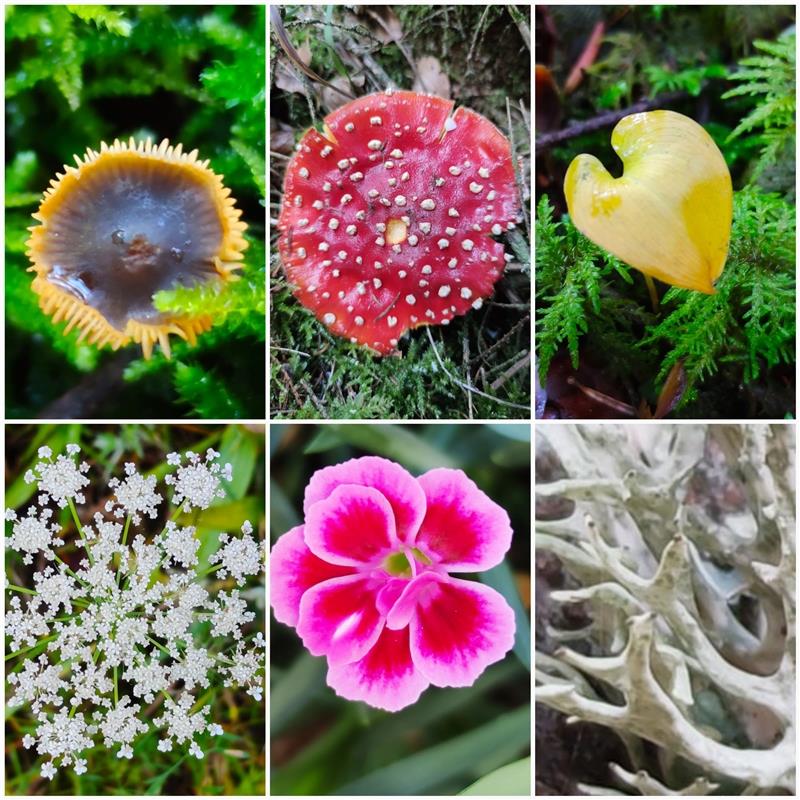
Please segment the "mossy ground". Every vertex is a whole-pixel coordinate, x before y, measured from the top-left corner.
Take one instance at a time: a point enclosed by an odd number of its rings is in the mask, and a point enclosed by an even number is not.
[[[270,350],[271,412],[274,418],[393,418],[397,419],[520,418],[530,417],[530,288],[527,212],[526,221],[506,243],[514,258],[490,302],[447,327],[419,328],[401,340],[402,358],[381,358],[330,334],[292,297],[277,254],[271,261],[271,346]],[[419,57],[432,55],[450,79],[451,98],[484,114],[511,138],[515,154],[528,164],[529,148],[529,11],[523,7],[403,6],[358,10],[343,6],[316,7],[284,6],[279,9],[292,46],[309,56],[311,69],[327,81],[339,82],[357,96],[389,87],[412,88]],[[335,95],[300,72],[285,55],[273,33],[271,44],[271,122],[270,217],[278,219],[284,168],[294,144],[305,129],[321,120]],[[523,169],[524,204],[527,208],[527,169]],[[496,42],[502,41],[504,57],[498,60]],[[278,234],[272,225],[273,254]]]

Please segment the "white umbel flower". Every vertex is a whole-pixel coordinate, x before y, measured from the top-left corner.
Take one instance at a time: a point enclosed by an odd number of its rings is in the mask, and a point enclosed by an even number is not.
[[[218,575],[224,578],[229,576],[235,579],[240,586],[244,585],[246,576],[255,575],[259,573],[263,567],[264,562],[260,548],[251,535],[252,525],[247,521],[242,527],[242,538],[232,538],[226,534],[220,535],[220,541],[224,546],[209,558],[210,563],[220,563],[222,568],[218,570]]]
[[[232,481],[231,464],[220,465],[217,461],[220,454],[209,447],[204,461],[200,456],[189,450],[185,455],[187,463],[181,467],[180,457],[173,453],[168,455],[168,463],[179,467],[175,474],[166,475],[165,482],[174,488],[173,502],[187,510],[193,508],[206,509],[217,499],[223,499],[226,495],[221,488],[221,479]]]
[[[59,455],[53,462],[51,450],[46,447],[39,448],[38,455],[42,460],[36,463],[25,475],[26,483],[36,483],[41,494],[40,498],[43,505],[52,500],[61,508],[65,508],[70,500],[80,504],[86,502],[82,490],[90,482],[85,475],[89,468],[86,462],[78,464],[73,457],[80,451],[77,445],[73,445],[68,455]]]
[[[60,506],[84,502],[82,491],[88,484],[86,464],[76,465],[78,445],[69,445],[66,454],[55,457],[46,446],[26,478],[39,485],[38,501],[22,517],[15,509],[5,512],[13,530],[5,542],[28,565],[44,556],[44,566],[33,574],[33,590],[7,580],[6,589],[13,593],[6,605],[5,631],[18,662],[8,673],[8,706],[29,705],[38,726],[24,737],[22,744],[42,757],[41,775],[51,780],[60,768],[72,768],[77,775],[87,772],[88,750],[103,745],[121,759],[133,759],[138,738],[160,728],[159,750],[202,757],[209,736],[222,735],[222,727],[212,720],[212,705],[197,703],[202,692],[213,685],[239,689],[260,700],[264,678],[263,635],[247,636],[246,627],[256,618],[236,589],[223,589],[220,580],[203,580],[208,570],[197,574],[202,535],[193,527],[181,527],[173,520],[179,510],[205,509],[224,495],[220,481],[232,479],[230,465],[220,466],[217,452],[208,449],[204,459],[194,453],[170,454],[167,462],[178,470],[167,478],[176,505],[163,529],[154,536],[135,530],[143,518],[156,519],[163,500],[153,476],[141,476],[132,463],[125,464],[125,478],[111,480],[106,490],[95,490],[93,497],[114,496],[87,524],[74,508],[73,526],[62,530],[53,521],[52,502]],[[219,566],[216,577],[231,577],[241,585],[263,568],[263,558],[250,523],[244,524],[241,536],[221,535],[218,552],[208,559]],[[147,706],[163,699],[161,716],[154,719]],[[33,660],[24,651],[42,643]]]
[[[124,467],[126,475],[125,479],[121,481],[115,478],[109,481],[109,485],[115,492],[116,508],[114,503],[110,501],[106,504],[106,511],[113,511],[116,517],[121,518],[130,515],[134,524],[139,524],[141,520],[141,514],[145,514],[152,519],[156,519],[158,507],[162,500],[162,496],[155,491],[156,481],[156,476],[144,476],[138,473],[134,464],[129,462]]]
[[[13,509],[6,510],[6,521],[13,521],[12,534],[7,541],[7,546],[14,550],[23,553],[23,562],[31,565],[34,554],[41,552],[50,560],[54,559],[54,548],[64,544],[63,540],[56,536],[60,531],[60,526],[50,522],[54,512],[49,508],[41,509],[32,506],[28,510],[27,515],[20,518]]]

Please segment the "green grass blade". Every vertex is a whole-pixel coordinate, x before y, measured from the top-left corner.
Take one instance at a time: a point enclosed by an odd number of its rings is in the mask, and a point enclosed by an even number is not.
[[[479,575],[481,582],[499,592],[506,600],[514,611],[516,624],[516,631],[514,647],[514,652],[527,669],[531,669],[531,636],[530,623],[514,580],[513,574],[507,560],[503,560],[499,565]]]
[[[274,737],[290,725],[293,720],[315,699],[324,685],[326,661],[303,652],[294,662],[289,669],[272,689],[270,695],[271,735]]]
[[[530,707],[526,706],[501,716],[477,729],[393,763],[345,785],[334,791],[335,795],[407,795],[435,793],[436,787],[454,778],[462,778],[466,781],[474,779],[486,771],[494,769],[520,753],[530,743]]]
[[[427,441],[416,434],[400,426],[392,425],[347,425],[329,424],[311,442],[306,449],[307,454],[327,451],[341,444],[349,444],[374,454],[396,460],[411,470],[425,471],[437,467],[455,467],[460,466],[447,453],[430,445]]]
[[[485,776],[460,793],[461,795],[478,796],[489,796],[530,795],[531,785],[531,758],[528,757],[507,765]]]

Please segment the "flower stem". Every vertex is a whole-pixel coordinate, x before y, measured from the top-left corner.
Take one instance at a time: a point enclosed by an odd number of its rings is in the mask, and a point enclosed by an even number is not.
[[[645,279],[654,313],[659,313],[660,307],[658,292],[652,277],[645,274]]]
[[[188,714],[194,714],[198,712],[206,703],[209,697],[213,696],[215,689],[211,686],[203,695],[199,697],[191,708]]]
[[[6,588],[10,590],[32,595],[36,596],[38,593],[34,590],[24,587],[19,586],[12,584],[8,584]]]
[[[153,638],[148,636],[148,641],[149,641],[167,655],[171,657],[170,652],[166,648]]]
[[[85,588],[89,588],[87,583],[86,583],[67,565],[65,561],[58,556],[58,554],[54,554],[56,561],[63,565],[67,572],[81,584]]]
[[[74,502],[72,498],[68,498],[68,504],[78,532],[81,538],[85,550],[91,564],[93,564],[94,560],[88,545],[88,541],[83,531],[82,525],[81,525]]]
[[[127,538],[129,529],[131,522],[131,515],[129,514],[126,519],[123,532],[122,545],[123,547],[126,546]]]
[[[131,515],[128,513],[124,526],[122,541],[122,547],[126,548],[127,537],[131,522]],[[120,558],[116,581],[118,588],[122,580],[122,568],[125,557],[120,552]],[[127,589],[127,582],[126,587]]]
[[[113,669],[114,685],[114,707],[116,708],[118,704],[118,669],[115,665]]]
[[[47,643],[55,639],[57,635],[52,635],[39,640],[36,644],[16,651],[8,654],[5,657],[5,662],[24,654],[28,653],[41,647]]]
[[[204,577],[222,568],[224,564],[219,563],[202,572],[197,574],[197,579]]]

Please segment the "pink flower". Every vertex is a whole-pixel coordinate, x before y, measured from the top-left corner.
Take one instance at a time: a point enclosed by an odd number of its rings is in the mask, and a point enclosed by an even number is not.
[[[514,612],[499,593],[483,584],[450,577],[449,572],[479,572],[499,564],[510,545],[512,533],[508,514],[492,501],[460,470],[434,469],[416,479],[399,465],[379,457],[363,457],[317,471],[306,488],[304,503],[305,524],[291,529],[276,542],[271,553],[271,601],[277,620],[295,628],[310,653],[328,658],[328,684],[341,696],[394,712],[415,702],[428,686],[470,686],[487,666],[502,659],[513,645],[515,630]]]

